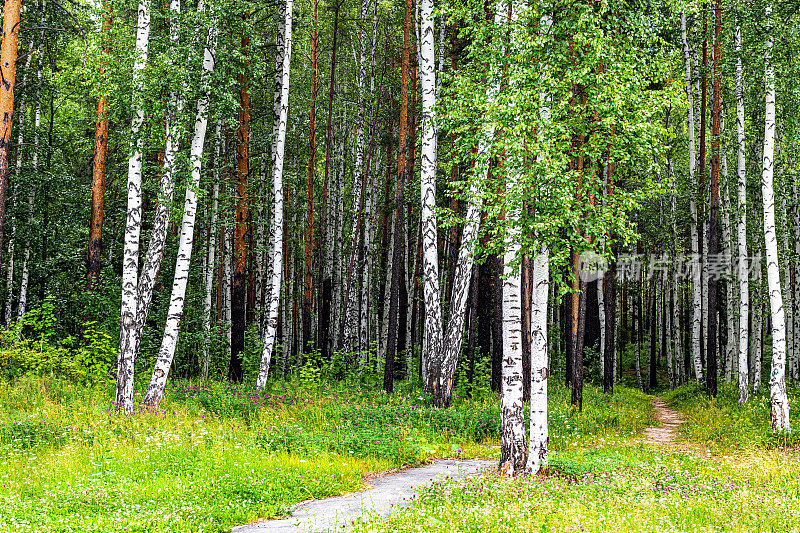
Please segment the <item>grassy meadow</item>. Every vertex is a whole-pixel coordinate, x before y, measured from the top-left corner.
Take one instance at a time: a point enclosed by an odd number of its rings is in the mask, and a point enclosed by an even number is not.
[[[296,502],[362,490],[373,475],[442,458],[499,458],[499,402],[494,394],[461,397],[449,411],[436,409],[411,385],[390,396],[351,380],[339,383],[276,382],[261,394],[250,387],[225,383],[172,382],[158,412],[139,411],[128,415],[115,415],[112,383],[82,385],[53,377],[25,376],[0,382],[0,531],[5,532],[224,532],[239,524],[281,516]],[[772,438],[760,399],[741,409],[726,388],[716,401],[705,400],[701,392],[689,387],[664,395],[688,415],[681,443],[660,449],[640,442],[643,428],[657,424],[648,394],[620,386],[611,397],[587,384],[582,414],[570,409],[568,391],[554,379],[550,387],[550,466],[543,477],[505,480],[492,471],[466,481],[446,481],[425,492],[417,508],[358,526],[360,531],[508,531],[511,523],[536,531],[688,531],[714,529],[736,531],[791,531],[800,520],[800,466],[793,436]]]

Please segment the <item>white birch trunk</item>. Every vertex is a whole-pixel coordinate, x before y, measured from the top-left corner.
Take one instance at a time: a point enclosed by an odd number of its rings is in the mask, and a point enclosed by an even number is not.
[[[117,373],[116,402],[116,411],[129,411],[133,409],[134,362],[137,346],[138,282],[138,261],[141,229],[142,209],[142,158],[143,140],[141,132],[145,111],[143,71],[147,62],[150,26],[150,0],[139,0],[136,39],[136,55],[133,71],[133,105],[134,115],[131,128],[132,134],[132,154],[129,159],[128,166],[126,227],[124,240],[120,340]]]
[[[35,184],[31,183],[28,199],[29,216],[28,221],[28,231],[26,236],[21,280],[20,293],[18,305],[17,320],[21,321],[27,311],[27,301],[30,271],[30,259],[34,214]],[[35,93],[35,98],[36,104],[34,116],[34,145],[32,155],[32,169],[35,175],[38,171],[38,158],[39,130],[41,123],[41,107],[40,92],[42,73],[42,57],[43,51],[42,49],[37,61],[37,87]],[[47,6],[45,1],[43,6],[42,21],[44,18],[44,6]]]
[[[458,359],[462,344],[465,324],[466,308],[479,226],[481,206],[477,183],[473,180],[471,184],[464,227],[453,279],[453,286],[451,290],[450,315],[446,331],[438,374],[439,387],[443,392],[443,405],[449,405]],[[479,142],[477,159],[481,159],[489,150],[495,134],[493,126],[484,125]],[[486,91],[486,102],[492,102],[500,88],[499,74],[494,71],[491,76],[492,84]],[[501,25],[504,19],[502,6],[498,5],[494,20],[496,26]],[[481,182],[488,178],[489,164],[486,160],[481,171]],[[422,371],[429,376],[423,376],[423,380],[433,379],[429,373],[433,370],[430,365]]]
[[[752,384],[753,394],[757,393],[761,385],[762,377],[762,359],[763,351],[762,347],[763,311],[763,302],[762,298],[763,292],[762,286],[763,280],[761,280],[757,289],[754,293],[754,300],[752,305],[753,325],[751,336],[751,361],[752,367],[751,371],[752,375],[751,380]]]
[[[204,339],[202,357],[202,366],[203,378],[207,380],[210,360],[209,346],[211,331],[212,298],[213,288],[213,282],[216,265],[216,244],[219,233],[218,222],[219,200],[219,168],[221,156],[221,120],[217,120],[215,128],[215,148],[211,213],[211,218],[209,232],[208,255],[205,276],[205,291],[203,325],[204,333]]]
[[[435,73],[433,0],[420,0],[420,34],[419,76],[421,85],[422,114],[421,173],[421,193],[422,255],[423,263],[422,268],[425,309],[424,348],[422,359],[428,367],[428,378],[439,374],[434,367],[439,367],[442,344],[442,322],[439,279],[437,224],[435,213],[436,205],[436,188],[437,142],[435,108],[436,102],[436,78]],[[427,391],[438,397],[436,391],[441,385],[435,382],[425,384]]]
[[[211,27],[208,32],[200,80],[201,95],[198,101],[193,136],[190,149],[191,177],[186,189],[183,215],[173,283],[164,333],[149,386],[142,403],[152,409],[158,408],[162,397],[177,345],[180,323],[183,312],[192,251],[204,146],[207,127],[210,83],[215,61],[216,22],[212,22]],[[180,4],[174,0],[172,10],[174,14],[173,21],[177,20]],[[203,11],[203,2],[200,0],[198,11]]]
[[[28,236],[25,242],[19,297],[17,315],[17,322],[21,321],[27,311],[27,298],[29,283],[29,270],[31,247],[31,238],[30,234],[33,229],[34,206],[35,192],[31,183],[31,189],[28,196],[28,207],[29,211],[28,222]],[[34,151],[34,158],[36,157]]]
[[[288,114],[289,86],[292,37],[292,14],[293,0],[286,0],[285,8],[284,37],[284,54],[281,68],[282,76],[279,121],[278,129],[272,153],[273,167],[273,226],[275,227],[273,247],[271,254],[272,262],[272,278],[270,282],[269,300],[266,304],[266,326],[264,332],[264,344],[257,382],[257,387],[262,390],[267,380],[277,331],[278,309],[280,298],[281,276],[283,269],[283,174],[286,129]]]
[[[600,333],[600,356],[599,360],[600,366],[600,376],[604,375],[605,366],[605,362],[603,354],[605,353],[605,325],[606,321],[604,305],[604,295],[603,293],[604,281],[602,277],[597,280],[597,294],[599,315]]]
[[[138,301],[134,359],[138,356],[141,339],[149,311],[156,279],[163,256],[164,248],[169,225],[169,217],[174,192],[177,158],[181,136],[180,117],[182,113],[183,103],[181,92],[178,88],[172,87],[167,104],[166,133],[163,168],[153,227],[138,284]],[[173,49],[177,48],[179,39],[179,24],[180,0],[171,0],[169,10],[175,14],[170,19],[170,39]]]
[[[737,21],[734,36],[735,50],[737,55],[735,81],[737,128],[737,189],[738,209],[737,226],[738,260],[739,304],[738,350],[738,378],[739,404],[747,403],[749,390],[748,381],[749,374],[748,367],[748,350],[749,290],[747,248],[747,203],[746,190],[747,186],[746,175],[746,152],[744,123],[745,119],[743,77],[743,68],[741,56],[741,27]]]
[[[519,203],[519,181],[517,171],[514,167],[517,163],[511,159],[506,180],[506,224],[504,241],[502,302],[503,318],[503,346],[501,410],[501,448],[500,471],[503,475],[516,476],[524,470],[526,461],[525,452],[526,434],[524,422],[523,387],[522,378],[523,374],[522,347],[523,338],[521,326],[521,285],[520,252],[521,231],[519,225],[520,208]],[[518,6],[513,3],[509,23],[513,26],[517,24]],[[497,6],[498,13],[502,12],[501,6]]]
[[[8,259],[7,270],[7,296],[5,304],[5,319],[6,327],[10,327],[11,321],[13,298],[14,254],[16,231],[16,221],[12,219],[11,224],[11,235],[8,243],[7,254]],[[16,151],[15,176],[18,182],[21,173],[23,160],[24,132],[22,125],[25,118],[26,103],[26,99],[22,97],[17,114],[19,115],[18,124],[18,147]],[[29,43],[22,79],[22,86],[26,86],[27,76],[33,55],[34,47],[34,41],[32,38]]]
[[[549,439],[547,413],[547,379],[549,375],[548,364],[548,345],[547,316],[549,285],[549,250],[543,247],[534,260],[532,288],[533,298],[531,309],[531,387],[530,410],[530,435],[526,471],[533,476],[548,463],[548,443]]]
[[[501,472],[509,476],[517,475],[524,463],[525,445],[526,437],[524,423],[522,368],[522,338],[521,323],[520,270],[518,262],[513,266],[519,252],[519,241],[520,233],[518,228],[509,226],[505,241],[503,295],[503,349],[501,410],[502,432],[501,457]],[[512,225],[518,215],[518,210],[509,211],[508,216]],[[514,178],[509,176],[508,188],[512,190]]]
[[[786,337],[785,320],[781,288],[775,223],[773,182],[775,139],[775,78],[772,56],[773,41],[771,21],[772,5],[767,3],[766,12],[767,23],[765,43],[765,88],[766,92],[765,127],[763,153],[762,188],[765,246],[767,265],[767,278],[771,311],[772,333],[772,360],[770,378],[770,393],[772,424],[774,430],[790,431],[789,407],[785,379],[786,351]]]
[[[4,313],[4,320],[7,330],[11,325],[11,320],[13,297],[13,277],[15,265],[14,262],[14,249],[15,241],[16,225],[12,223],[10,238],[7,247],[7,255],[8,259],[6,280],[7,292]]]
[[[692,77],[690,56],[686,25],[686,14],[681,13],[681,25],[684,54],[686,85],[689,143],[689,170],[692,193],[690,197],[690,209],[692,218],[690,232],[692,258],[699,258],[698,249],[697,209],[695,193],[697,187],[695,175],[696,159],[695,137],[696,135],[692,89]],[[701,273],[697,267],[696,261],[693,261],[692,278],[692,353],[695,371],[695,377],[698,383],[703,380],[703,370],[700,355],[701,328],[702,318],[702,302]]]
[[[726,153],[723,148],[721,155],[722,187],[720,198],[720,205],[722,233],[722,247],[723,255],[726,261],[726,267],[730,273],[726,277],[725,281],[726,299],[726,316],[727,343],[726,348],[725,377],[726,383],[730,383],[733,377],[734,362],[736,358],[738,339],[736,333],[734,311],[734,282],[732,256],[732,242],[730,214],[730,188]],[[724,107],[721,116],[721,133],[725,130]]]

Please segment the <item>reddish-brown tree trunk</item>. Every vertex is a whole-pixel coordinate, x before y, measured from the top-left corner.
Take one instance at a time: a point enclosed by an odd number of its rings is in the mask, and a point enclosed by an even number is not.
[[[4,7],[2,45],[0,43],[0,116],[2,116],[2,135],[0,135],[0,263],[2,263],[2,258],[7,184],[10,167],[10,148],[14,109],[14,93],[16,77],[16,65],[20,22],[21,0],[6,0]]]
[[[394,245],[392,252],[392,279],[389,300],[388,327],[386,354],[384,373],[383,390],[387,392],[393,392],[394,361],[397,349],[398,318],[401,276],[403,271],[404,251],[404,190],[407,179],[406,172],[407,150],[406,140],[408,115],[409,93],[410,34],[413,11],[413,0],[405,0],[404,11],[403,41],[401,71],[401,84],[397,176],[395,196]]]
[[[248,217],[247,194],[249,167],[249,132],[250,106],[247,74],[243,71],[239,76],[239,94],[240,106],[238,119],[239,125],[237,136],[237,178],[234,253],[234,265],[231,310],[231,359],[229,369],[229,379],[239,382],[243,379],[242,361],[244,348],[246,321],[246,269]],[[249,37],[242,37],[241,44],[243,55],[247,57],[249,42]],[[246,62],[243,68],[248,67]]]
[[[311,62],[311,92],[310,123],[308,157],[308,176],[307,189],[304,264],[304,283],[302,305],[302,313],[303,351],[307,352],[311,343],[311,316],[313,305],[313,248],[314,216],[316,128],[316,105],[318,81],[317,76],[318,38],[318,0],[312,0],[312,21]],[[320,224],[324,225],[326,221],[322,220]]]
[[[716,0],[714,11],[714,55],[712,99],[712,147],[711,172],[709,186],[709,245],[708,249],[709,259],[717,256],[720,252],[720,129],[721,113],[720,70],[721,54],[720,50],[721,28],[721,0]],[[707,362],[706,383],[709,393],[715,397],[717,393],[717,311],[719,282],[716,276],[712,274],[708,277],[707,344]]]
[[[102,233],[104,213],[105,187],[105,181],[107,170],[107,151],[109,124],[106,114],[106,98],[104,94],[98,101],[94,147],[92,193],[87,262],[87,290],[95,290],[100,276],[102,248]],[[102,55],[107,56],[110,52],[110,36],[111,14],[108,0],[103,1],[103,21],[102,28],[103,38]],[[105,58],[101,62],[100,71],[101,77],[105,72]]]

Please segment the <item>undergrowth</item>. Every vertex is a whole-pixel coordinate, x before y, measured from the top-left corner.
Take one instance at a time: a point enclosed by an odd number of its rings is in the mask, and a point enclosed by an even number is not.
[[[778,433],[771,430],[769,390],[765,385],[743,405],[738,405],[738,390],[733,384],[721,384],[716,398],[712,398],[695,384],[689,384],[672,391],[667,392],[661,396],[675,409],[685,414],[686,422],[678,429],[682,435],[694,442],[707,446],[713,451],[725,452],[734,450],[771,449],[787,447],[795,448],[800,447],[800,432]],[[800,423],[800,390],[790,387],[788,391],[790,403],[790,414],[792,426],[797,428]]]

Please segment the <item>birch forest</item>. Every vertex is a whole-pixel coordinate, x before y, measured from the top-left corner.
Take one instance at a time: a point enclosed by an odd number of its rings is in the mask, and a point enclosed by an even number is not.
[[[800,439],[794,431],[800,406],[800,145],[800,0],[182,0],[4,0],[0,65],[0,487],[0,531],[280,531],[351,527],[356,531],[698,531],[791,531],[800,523]],[[398,494],[416,469],[435,483],[407,510],[373,508],[348,515],[325,498],[365,490]],[[319,522],[305,522],[293,504],[309,499]],[[397,469],[390,490],[372,479]]]

